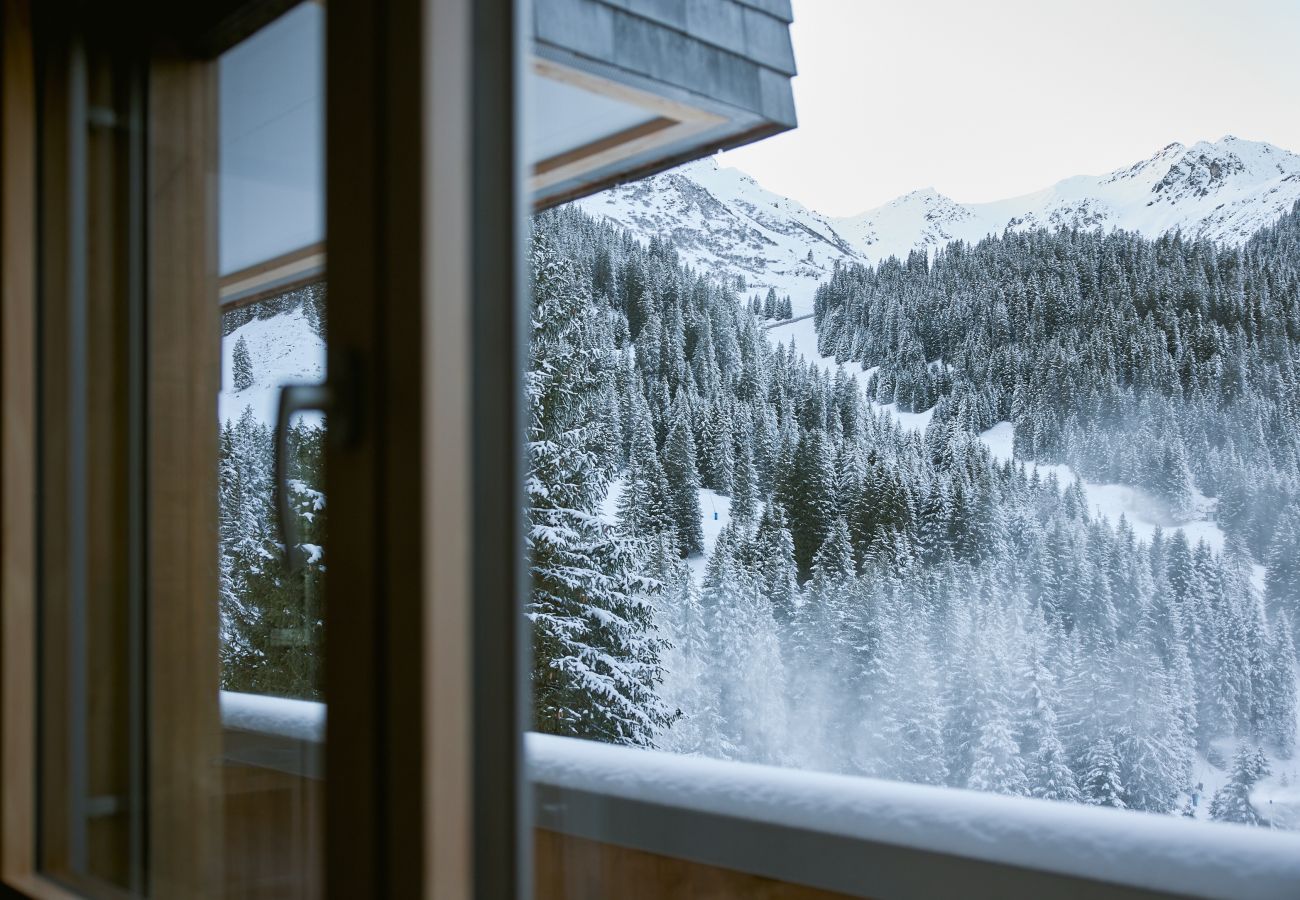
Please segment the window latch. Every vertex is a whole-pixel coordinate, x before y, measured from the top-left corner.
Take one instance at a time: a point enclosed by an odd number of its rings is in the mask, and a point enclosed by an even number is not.
[[[295,414],[306,411],[318,411],[328,414],[335,404],[334,390],[330,384],[324,382],[313,384],[296,384],[281,386],[279,395],[278,414],[274,438],[274,477],[276,508],[284,551],[282,560],[287,573],[293,573],[301,569],[304,563],[304,555],[301,548],[296,515],[291,507],[289,477],[289,442],[290,420]]]
[[[276,512],[284,548],[282,562],[287,572],[292,573],[301,569],[305,562],[295,515],[291,505],[289,477],[289,441],[290,421],[295,414],[307,411],[319,411],[329,416],[327,445],[337,449],[355,446],[360,440],[360,364],[355,354],[341,354],[332,360],[331,375],[327,381],[321,383],[284,385],[280,389],[277,420],[274,435],[274,485]]]

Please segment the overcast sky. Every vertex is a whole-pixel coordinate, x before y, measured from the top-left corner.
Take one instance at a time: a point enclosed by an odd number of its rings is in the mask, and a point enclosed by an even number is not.
[[[1232,134],[1300,151],[1300,0],[794,0],[793,42],[799,74],[793,82],[799,129],[722,155],[719,162],[743,169],[765,186],[831,215],[848,215],[872,208],[911,190],[930,186],[963,203],[992,200],[1034,191],[1072,174],[1097,174],[1144,159],[1173,140],[1188,144]]]

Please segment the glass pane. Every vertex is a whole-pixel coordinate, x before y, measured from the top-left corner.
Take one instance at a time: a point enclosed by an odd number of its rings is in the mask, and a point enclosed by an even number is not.
[[[319,382],[325,375],[325,284],[318,282],[263,301],[222,312],[223,389],[218,403],[221,426],[220,508],[222,647],[222,688],[228,691],[274,695],[316,701],[323,700],[321,580],[325,572],[324,418],[318,411],[296,415],[288,428],[288,486],[303,563],[297,571],[286,571],[273,482],[275,471],[274,432],[278,415],[279,388],[286,384]]]
[[[842,787],[846,798],[887,787],[901,826],[909,803],[952,803],[954,828],[984,832],[979,820],[963,822],[964,808],[1036,816],[1068,855],[1074,821],[1285,849],[1276,831],[1299,831],[1296,615],[1300,613],[1300,148],[1232,137],[1155,145],[1126,160],[1081,119],[1046,143],[1038,130],[1058,127],[1019,115],[1022,101],[979,108],[979,141],[903,94],[860,123],[844,110],[916,66],[933,34],[901,40],[888,69],[840,37],[880,12],[804,8],[793,32],[809,129],[626,184],[533,216],[531,361],[527,376],[534,773],[546,772],[539,871],[574,890],[599,882],[630,843],[647,853],[675,845],[621,811],[694,785],[690,810],[805,822],[799,789]],[[897,168],[924,184],[946,175],[997,202],[961,203],[931,189],[883,194],[865,212],[811,208],[810,197],[832,206],[899,180]],[[998,36],[980,3],[959,17],[989,39],[1087,57],[1038,22]],[[1237,32],[1231,49],[1210,16],[1183,23],[1223,52],[1275,46],[1264,24]],[[946,33],[969,69],[986,57],[982,34]],[[1140,41],[1172,58],[1183,53],[1154,25]],[[845,801],[845,836],[874,813]],[[1017,162],[1053,168],[1055,176],[1028,184]],[[1076,150],[1097,161],[1098,176],[1076,174]],[[614,801],[595,814],[581,780]],[[1160,856],[1174,893],[1184,870]],[[870,121],[901,121],[882,141]],[[1087,90],[1105,116],[1113,110],[1103,91]],[[635,753],[555,737],[667,752]],[[909,130],[937,137],[928,147],[910,143]],[[1224,91],[1247,92],[1256,85],[1245,75]],[[1207,127],[1198,115],[1168,127]]]
[[[311,897],[323,894],[322,829],[324,760],[323,581],[326,568],[326,501],[323,493],[325,422],[320,411],[307,411],[279,423],[280,389],[286,385],[319,383],[325,378],[326,292],[323,271],[323,5],[306,2],[225,53],[219,61],[219,229],[221,388],[219,399],[219,570],[226,893],[240,896]],[[288,491],[290,535],[286,536],[277,505],[276,430],[285,428],[286,471],[280,474]],[[286,541],[291,541],[297,565],[286,565]]]
[[[37,17],[42,78],[41,206],[39,335],[39,587],[40,693],[38,736],[39,867],[84,890],[137,889],[141,882],[144,810],[143,699],[140,643],[143,591],[143,519],[141,317],[144,300],[138,275],[143,234],[130,191],[141,160],[140,71],[116,55],[110,42],[83,39],[56,15]]]
[[[293,10],[252,37],[223,54],[219,64],[219,190],[221,214],[218,269],[224,276],[321,242],[324,237],[324,171],[322,65],[324,11],[321,4],[306,3]]]

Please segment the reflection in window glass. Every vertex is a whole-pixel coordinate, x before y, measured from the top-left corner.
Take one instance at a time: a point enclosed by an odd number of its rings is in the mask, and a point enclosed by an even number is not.
[[[318,412],[298,415],[288,429],[289,457],[288,484],[304,561],[300,571],[287,571],[283,564],[283,542],[275,511],[273,435],[278,413],[279,388],[284,384],[320,382],[325,368],[324,284],[317,283],[266,301],[224,312],[222,322],[223,389],[220,398],[220,571],[222,639],[222,685],[225,690],[319,700],[323,698],[321,647],[323,635],[322,582],[324,570],[325,504],[323,475],[324,419]]]
[[[219,400],[220,440],[220,574],[223,689],[230,691],[321,700],[322,576],[324,571],[323,416],[305,413],[285,424],[289,449],[287,483],[304,565],[292,572],[284,566],[285,548],[276,507],[274,442],[280,390],[284,385],[321,382],[325,374],[325,284],[323,280],[323,7],[307,2],[296,7],[223,55],[219,62],[219,170],[222,325],[222,388]]]
[[[323,4],[302,3],[225,53],[219,61],[219,257],[221,318],[221,388],[218,400],[218,552],[223,760],[225,892],[231,896],[323,897],[324,724],[325,718],[323,664],[326,504],[324,492],[325,417],[313,411],[279,422],[280,391],[285,385],[323,382],[326,369],[326,284],[324,276]],[[276,473],[276,429],[284,430],[287,449],[285,472]],[[287,486],[289,523],[279,521],[276,476]],[[299,567],[286,566],[286,549],[301,550]]]
[[[320,3],[303,3],[223,55],[219,63],[220,127],[219,197],[222,214],[219,248],[219,269],[223,276],[320,242],[324,238],[323,49],[324,8]]]

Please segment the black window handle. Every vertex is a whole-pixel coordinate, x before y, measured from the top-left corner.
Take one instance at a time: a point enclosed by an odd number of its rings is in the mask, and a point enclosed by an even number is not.
[[[315,409],[328,414],[333,405],[334,395],[331,386],[326,383],[286,385],[280,388],[278,415],[275,431],[274,476],[276,504],[281,536],[284,546],[283,563],[287,572],[292,573],[301,569],[305,560],[300,545],[296,518],[290,505],[288,451],[289,421],[294,414]]]

